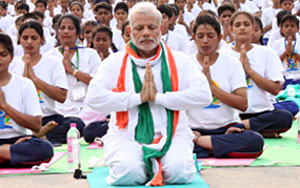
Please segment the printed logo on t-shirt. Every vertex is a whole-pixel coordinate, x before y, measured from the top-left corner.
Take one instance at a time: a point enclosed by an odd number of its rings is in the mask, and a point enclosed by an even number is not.
[[[10,126],[11,125],[12,125],[11,119],[4,111],[0,110],[0,129],[10,129],[14,127]]]
[[[287,66],[287,70],[285,71],[297,71],[298,69],[298,61],[295,55],[291,55],[293,56],[287,57],[285,59]]]
[[[252,79],[246,74],[246,77],[247,89],[249,89],[253,87]]]
[[[218,98],[216,98],[213,94],[213,99],[212,103],[208,106],[203,108],[206,108],[204,109],[211,108],[220,108],[221,106],[220,107],[220,102]],[[214,86],[218,87],[219,89],[219,87],[218,83],[213,80],[212,82]]]
[[[44,101],[42,97],[41,92],[39,88],[37,88],[37,92],[40,104],[44,103]]]

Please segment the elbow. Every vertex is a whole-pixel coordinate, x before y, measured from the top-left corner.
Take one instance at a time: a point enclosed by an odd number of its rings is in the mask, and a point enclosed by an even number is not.
[[[244,103],[240,106],[239,110],[243,112],[245,112],[247,110],[248,106],[247,102],[245,103]]]
[[[64,103],[66,99],[66,95],[64,95],[60,97],[57,101],[61,103]]]
[[[57,100],[58,102],[63,103],[65,102],[67,95],[67,90],[62,90],[61,94],[60,95]]]
[[[274,88],[270,93],[274,95],[276,95],[280,92],[281,88],[281,86]]]
[[[35,122],[33,127],[32,130],[33,131],[36,133],[38,133],[41,129],[42,121],[42,117],[35,117],[35,121],[33,122]]]
[[[35,125],[35,127],[33,129],[33,130],[35,133],[39,133],[39,132],[41,129],[41,124],[39,124]]]

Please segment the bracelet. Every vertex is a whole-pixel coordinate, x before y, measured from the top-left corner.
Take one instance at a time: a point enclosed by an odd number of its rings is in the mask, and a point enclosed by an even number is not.
[[[74,69],[73,73],[72,74],[74,77],[78,71],[78,69]]]

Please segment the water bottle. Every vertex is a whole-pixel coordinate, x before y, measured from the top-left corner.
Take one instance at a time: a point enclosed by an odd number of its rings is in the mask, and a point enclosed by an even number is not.
[[[71,122],[69,131],[67,132],[67,136],[68,154],[68,169],[70,172],[74,172],[76,169],[80,169],[80,134],[76,127],[76,123],[72,123]]]

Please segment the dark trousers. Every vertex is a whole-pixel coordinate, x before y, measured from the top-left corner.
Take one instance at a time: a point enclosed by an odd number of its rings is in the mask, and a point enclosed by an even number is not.
[[[250,119],[250,124],[251,130],[258,132],[265,131],[270,132],[281,133],[286,131],[290,129],[292,124],[293,118],[293,116],[289,111],[281,109],[275,109],[272,111],[267,111],[259,113],[251,114],[240,114],[241,119]]]
[[[294,117],[299,111],[299,107],[296,102],[292,101],[284,101],[282,102],[278,102],[273,104],[273,106],[277,109],[281,109],[289,111]]]
[[[47,124],[48,122],[53,121],[57,122],[59,125],[59,126],[53,129],[53,130],[46,134],[47,139],[53,144],[60,143],[66,143],[67,141],[66,139],[67,133],[70,128],[70,124],[75,122],[80,133],[80,135],[82,135],[82,131],[85,125],[83,121],[79,118],[75,117],[64,117],[61,115],[57,114],[51,116],[43,117],[42,124],[43,125]]]
[[[106,121],[97,121],[95,122],[94,122],[85,127],[84,126],[83,132],[83,136],[86,142],[91,143],[95,141],[93,140],[97,137],[101,137],[103,136],[107,133],[108,127],[108,122]]]
[[[20,136],[22,137],[18,137],[7,139],[0,139],[0,145],[7,144],[13,144],[10,148],[11,156],[10,164],[13,165],[34,165],[43,163],[48,162],[50,161],[54,154],[52,145],[47,141],[33,136],[32,137],[31,139],[21,143],[15,144],[14,143],[19,139],[26,136]]]
[[[196,153],[198,158],[204,158],[213,156],[217,158],[224,157],[244,157],[246,158],[257,157],[262,154],[263,149],[264,141],[261,135],[253,131],[249,131],[245,130],[240,133],[233,133],[225,134],[225,133],[229,127],[220,128],[211,130],[193,129],[193,131],[197,131],[204,135],[211,135],[211,139],[213,148],[212,153],[207,149],[195,144],[194,149],[194,153]],[[245,129],[244,124],[236,124],[231,126]]]

